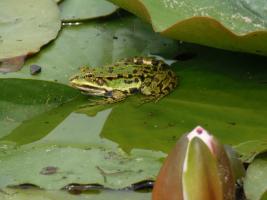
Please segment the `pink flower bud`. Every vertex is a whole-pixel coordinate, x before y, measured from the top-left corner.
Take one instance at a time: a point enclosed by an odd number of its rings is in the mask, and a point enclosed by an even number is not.
[[[182,136],[166,159],[157,178],[153,191],[152,198],[154,200],[235,200],[235,182],[230,162],[225,151],[224,146],[220,144],[217,140],[204,129],[198,125],[193,131],[186,135]]]

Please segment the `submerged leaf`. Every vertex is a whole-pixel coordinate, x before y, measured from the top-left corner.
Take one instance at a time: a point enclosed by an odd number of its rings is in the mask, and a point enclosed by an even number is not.
[[[17,71],[21,69],[24,63],[25,56],[21,56],[13,58],[5,59],[0,60],[0,72],[4,72],[4,73],[8,72],[12,72]]]

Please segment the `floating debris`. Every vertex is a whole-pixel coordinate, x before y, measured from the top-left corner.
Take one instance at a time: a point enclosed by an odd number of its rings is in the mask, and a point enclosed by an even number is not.
[[[37,65],[31,65],[30,68],[30,74],[33,75],[39,74],[41,71],[41,66]]]

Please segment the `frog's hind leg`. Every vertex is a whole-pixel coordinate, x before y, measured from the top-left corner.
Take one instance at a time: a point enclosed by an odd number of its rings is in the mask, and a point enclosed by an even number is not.
[[[174,80],[168,80],[164,82],[166,83],[163,83],[165,86],[161,88],[160,92],[156,94],[158,95],[155,96],[155,102],[158,102],[160,99],[169,94],[174,90],[177,85],[177,79],[172,79]]]
[[[141,93],[145,95],[144,100],[142,101],[146,102],[153,101],[157,102],[163,97],[169,94],[177,85],[177,79],[176,75],[172,72],[171,71],[172,74],[167,73],[162,74],[158,74],[152,78],[146,79],[143,85],[143,87],[141,87]],[[162,79],[163,76],[164,78],[164,79],[160,81],[158,80]]]

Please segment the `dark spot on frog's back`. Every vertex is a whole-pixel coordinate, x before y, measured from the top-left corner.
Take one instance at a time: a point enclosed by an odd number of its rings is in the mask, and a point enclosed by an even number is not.
[[[129,73],[128,78],[132,78],[133,76],[134,75],[130,74]]]
[[[154,65],[158,65],[159,63],[159,61],[154,59],[152,61],[153,66]]]
[[[165,90],[169,91],[168,92],[172,89],[171,88],[167,86],[166,88],[165,86]]]
[[[153,68],[153,71],[157,71],[158,69],[155,65]]]
[[[130,84],[134,81],[127,79],[126,80],[125,78],[124,83],[129,84]]]
[[[131,88],[130,91],[131,94],[135,94],[140,92],[141,91],[137,88]]]

